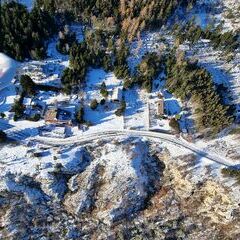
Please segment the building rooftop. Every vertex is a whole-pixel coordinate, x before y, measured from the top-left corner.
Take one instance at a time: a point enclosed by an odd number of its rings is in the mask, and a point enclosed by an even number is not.
[[[121,87],[117,87],[115,88],[114,89],[112,95],[112,100],[117,100],[121,101],[122,99],[122,88]]]
[[[56,121],[57,119],[57,114],[58,112],[56,108],[51,108],[53,109],[48,109],[45,114],[44,119],[46,121]]]
[[[157,114],[160,115],[164,115],[164,100],[163,99],[159,99],[157,102]]]

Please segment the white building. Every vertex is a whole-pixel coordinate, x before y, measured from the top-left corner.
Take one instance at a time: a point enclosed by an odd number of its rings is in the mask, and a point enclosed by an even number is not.
[[[122,88],[121,87],[118,87],[114,88],[114,89],[112,93],[111,100],[114,101],[121,101],[122,99]]]

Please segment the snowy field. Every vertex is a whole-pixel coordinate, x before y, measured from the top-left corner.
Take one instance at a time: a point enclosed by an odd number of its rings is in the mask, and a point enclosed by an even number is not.
[[[90,126],[89,130],[93,131],[113,129],[123,129],[123,117],[119,117],[114,114],[117,109],[120,103],[115,103],[111,101],[111,96],[113,92],[116,87],[122,86],[122,81],[116,78],[113,73],[107,73],[101,69],[91,69],[88,74],[86,81],[86,86],[83,91],[84,114],[84,118],[86,121],[90,121],[93,126]],[[91,110],[90,106],[91,101],[95,99],[99,102],[104,98],[100,93],[100,87],[103,82],[105,82],[108,92],[108,96],[104,105],[99,104],[96,110]]]

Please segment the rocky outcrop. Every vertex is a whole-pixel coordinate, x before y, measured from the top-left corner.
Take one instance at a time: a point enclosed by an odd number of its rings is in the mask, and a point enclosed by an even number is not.
[[[78,147],[71,158],[66,158],[59,159],[50,166],[41,167],[37,173],[30,176],[19,174],[7,173],[0,179],[0,239],[7,239],[37,239],[188,239],[240,239],[239,230],[240,212],[237,192],[239,188],[234,182],[227,186],[216,174],[215,169],[207,165],[199,164],[199,160],[194,154],[172,157],[168,150],[155,144],[132,138],[88,146],[86,148]],[[69,152],[62,148],[61,152],[66,157]]]
[[[159,160],[155,157],[149,156],[148,147],[145,142],[139,141],[133,141],[130,146],[122,144],[118,146],[111,144],[107,144],[104,150],[96,161],[96,157],[91,163],[85,171],[77,176],[73,176],[70,180],[70,184],[69,189],[71,189],[66,196],[64,203],[67,210],[77,215],[86,214],[93,214],[96,218],[101,220],[108,224],[121,219],[130,217],[133,214],[144,208],[148,200],[160,186],[162,171],[163,173],[163,168]],[[102,151],[97,149],[96,154]]]

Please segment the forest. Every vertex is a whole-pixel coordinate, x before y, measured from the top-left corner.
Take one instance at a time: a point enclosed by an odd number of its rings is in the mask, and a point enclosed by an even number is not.
[[[135,37],[143,30],[159,27],[166,22],[166,21],[178,7],[189,7],[197,0],[119,0],[90,0],[86,1],[72,0],[67,1],[63,0],[37,0],[37,6],[41,7],[47,11],[56,14],[63,13],[72,19],[83,22],[91,26],[96,29],[100,28],[114,32],[123,38],[131,41]]]
[[[5,53],[13,58],[17,60],[22,61],[27,58],[38,59],[43,59],[46,55],[46,48],[45,41],[51,37],[56,31],[56,26],[54,18],[46,11],[36,7],[34,7],[32,11],[29,13],[25,6],[12,1],[9,3],[4,3],[1,7],[1,40],[0,51]]]
[[[103,30],[112,34],[120,39],[131,41],[140,34],[143,30],[159,27],[166,22],[166,21],[179,6],[186,7],[193,4],[195,0],[180,1],[174,0],[133,0],[129,1],[123,0],[94,0],[84,1],[72,0],[68,1],[58,0],[37,0],[32,11],[28,11],[25,6],[13,1],[3,3],[1,7],[1,32],[2,42],[0,50],[17,60],[22,61],[27,58],[36,59],[43,59],[46,55],[46,41],[62,27],[67,22],[75,20],[83,23],[95,30]],[[62,36],[58,43],[58,50],[65,54],[69,53],[69,49],[75,40],[75,36],[62,31]]]
[[[194,112],[197,117],[196,120],[197,125],[200,130],[209,130],[210,134],[215,134],[231,124],[233,120],[229,111],[229,107],[223,104],[214,84],[211,75],[206,70],[198,66],[196,62],[191,62],[190,60],[186,60],[181,53],[171,53],[168,57],[166,64],[167,72],[167,88],[178,97],[184,101],[190,100],[193,104]]]
[[[239,33],[230,31],[223,32],[222,26],[220,24],[216,27],[209,25],[204,29],[194,23],[194,21],[191,21],[181,26],[179,24],[175,24],[173,27],[174,33],[180,44],[187,40],[191,42],[193,44],[195,43],[201,38],[210,40],[212,44],[215,49],[219,49],[225,51],[225,53],[233,53],[235,50],[239,48],[240,44],[239,43]]]

